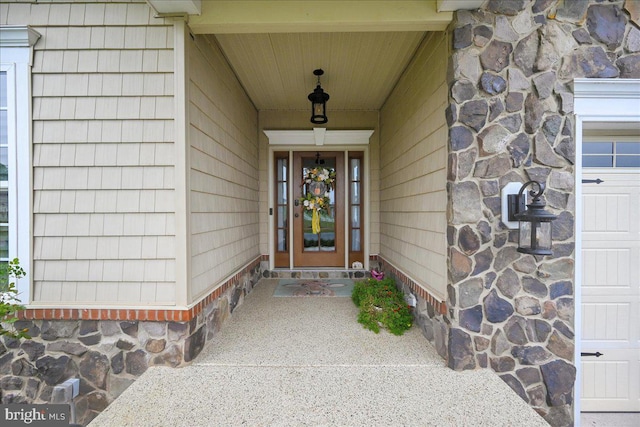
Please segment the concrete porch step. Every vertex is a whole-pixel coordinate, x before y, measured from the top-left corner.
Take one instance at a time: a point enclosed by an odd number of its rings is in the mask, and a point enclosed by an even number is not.
[[[91,426],[339,426],[438,426],[543,427],[548,425],[498,377],[487,370],[460,373],[442,367],[424,366],[232,366],[197,365],[182,369],[152,368],[94,421]]]
[[[455,372],[446,367],[443,360],[415,326],[401,337],[384,332],[375,335],[356,322],[357,309],[349,297],[272,297],[279,280],[263,278],[233,314],[232,318],[203,350],[190,366],[178,369],[151,367],[114,402],[91,423],[91,427],[132,426],[321,426],[502,426],[541,427],[549,425],[503,381],[490,370]]]

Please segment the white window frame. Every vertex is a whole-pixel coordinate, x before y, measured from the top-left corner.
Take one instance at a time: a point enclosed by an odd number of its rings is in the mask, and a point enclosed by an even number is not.
[[[574,302],[575,311],[574,324],[575,337],[574,356],[576,371],[576,380],[574,386],[574,421],[578,427],[580,423],[581,403],[581,348],[582,326],[581,306],[582,302],[582,231],[583,227],[582,214],[582,145],[585,124],[590,122],[603,123],[640,123],[640,79],[574,79],[575,142],[576,146],[575,161],[575,186],[576,190],[575,199],[576,208],[575,221],[575,263]]]
[[[20,301],[27,306],[31,301],[32,267],[32,179],[32,118],[31,71],[34,45],[41,35],[27,26],[0,26],[0,70],[6,72],[7,78],[8,135],[9,225],[9,259],[19,258],[21,267],[27,272],[27,277],[16,281]]]

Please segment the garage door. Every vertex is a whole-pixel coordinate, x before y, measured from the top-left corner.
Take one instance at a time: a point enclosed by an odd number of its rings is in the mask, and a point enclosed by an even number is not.
[[[581,401],[583,411],[613,412],[640,411],[640,142],[613,142],[602,140],[598,142],[583,142],[583,173],[583,212],[582,333],[582,353],[603,353],[602,357],[582,356],[582,389]],[[597,184],[587,181],[599,179],[605,181]]]

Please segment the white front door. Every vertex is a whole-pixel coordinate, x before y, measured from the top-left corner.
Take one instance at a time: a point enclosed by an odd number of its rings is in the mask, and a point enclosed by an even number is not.
[[[640,142],[629,142],[625,144],[602,140],[583,143],[583,180],[602,179],[603,183],[583,183],[583,222],[582,317],[581,334],[583,354],[601,352],[603,356],[597,357],[585,355],[581,357],[582,374],[581,411],[611,412],[640,411],[640,168],[632,165],[640,165]]]

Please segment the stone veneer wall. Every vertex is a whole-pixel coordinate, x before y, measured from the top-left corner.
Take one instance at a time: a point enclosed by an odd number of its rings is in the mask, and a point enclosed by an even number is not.
[[[575,374],[574,357],[574,279],[575,155],[572,78],[640,78],[640,37],[637,2],[623,1],[490,0],[482,10],[457,12],[453,28],[453,47],[450,71],[450,105],[447,111],[449,125],[448,216],[448,315],[450,319],[448,365],[455,370],[491,368],[553,426],[572,425]],[[517,253],[516,232],[507,230],[501,221],[500,190],[509,182],[524,182],[535,179],[547,185],[545,196],[548,208],[560,216],[553,224],[553,257],[537,257]]]
[[[16,340],[5,337],[0,343],[0,403],[45,403],[51,401],[54,387],[69,378],[80,378],[80,396],[75,399],[78,423],[86,425],[103,410],[133,382],[151,366],[166,366],[177,367],[189,364],[212,338],[261,277],[260,257],[209,296],[204,303],[187,312],[189,321],[143,321],[136,310],[102,310],[102,318],[115,320],[104,320],[92,319],[90,315],[70,320],[37,319],[20,321],[15,325],[20,328],[28,327],[32,340]],[[55,317],[67,317],[67,310],[60,309]],[[117,312],[126,312],[128,317],[117,316]],[[91,312],[99,310],[85,310]]]

